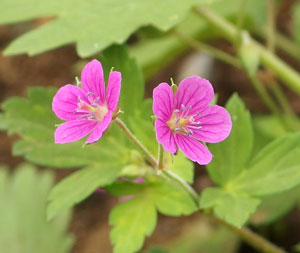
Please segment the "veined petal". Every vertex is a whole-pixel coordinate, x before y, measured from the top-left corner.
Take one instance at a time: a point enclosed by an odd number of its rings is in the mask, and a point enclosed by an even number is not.
[[[98,98],[99,97],[98,103],[102,106],[105,102],[105,83],[103,74],[103,70],[102,66],[100,62],[96,60],[93,60],[86,65],[82,71],[81,76],[82,87],[84,90],[86,94],[90,94],[93,100]]]
[[[110,110],[104,117],[102,121],[100,122],[98,122],[97,126],[96,126],[88,138],[86,142],[87,143],[92,143],[97,141],[101,138],[103,133],[109,126],[111,122],[112,118],[112,113]]]
[[[116,71],[112,71],[109,76],[106,94],[106,98],[107,104],[109,110],[114,111],[118,103],[120,94],[121,84],[121,73]]]
[[[212,155],[206,146],[205,146],[197,140],[180,133],[176,135],[176,141],[178,146],[189,159],[200,164],[201,165],[205,165],[209,163],[212,159]]]
[[[59,143],[62,144],[70,142],[73,142],[78,140],[89,134],[95,127],[97,125],[98,121],[92,120],[72,120],[74,121],[69,121],[64,123],[58,127],[55,131],[54,135],[55,139],[55,143]]]
[[[172,113],[174,109],[174,95],[171,87],[166,83],[162,83],[156,87],[153,91],[153,111],[154,113],[157,117],[166,121],[170,119],[172,115]]]
[[[194,119],[200,122],[201,129],[197,130],[193,130],[193,137],[194,137],[202,141],[212,143],[216,143],[222,141],[227,138],[230,133],[232,126],[231,118],[229,113],[223,107],[216,105],[207,107],[204,111],[201,112],[199,116]]]
[[[63,120],[74,120],[78,118],[81,114],[79,113],[74,113],[78,106],[77,105],[79,101],[79,98],[86,102],[88,102],[86,99],[84,91],[80,88],[74,85],[68,84],[59,89],[53,99],[52,104],[52,109],[58,118],[62,119]]]
[[[214,94],[213,88],[209,81],[205,79],[203,79],[198,76],[193,76],[183,80],[179,85],[178,89],[176,93],[175,102],[175,109],[180,109],[183,104],[186,108],[190,107],[190,113],[193,114],[197,112],[201,111],[207,107],[211,102],[213,98]]]
[[[167,124],[163,120],[159,119],[158,118],[155,122],[155,126],[156,136],[158,142],[163,145],[164,149],[172,154],[176,152],[177,150],[175,139],[173,134],[171,130]]]

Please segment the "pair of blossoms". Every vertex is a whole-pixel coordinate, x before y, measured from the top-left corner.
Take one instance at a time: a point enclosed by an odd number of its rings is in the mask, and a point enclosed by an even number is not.
[[[224,108],[217,105],[210,105],[214,96],[214,92],[212,86],[208,81],[197,76],[193,76],[183,80],[180,84],[173,89],[166,83],[159,84],[153,91],[153,112],[156,117],[155,124],[155,129],[157,141],[161,144],[165,150],[172,154],[176,153],[178,147],[191,160],[203,165],[208,164],[212,158],[212,154],[203,142],[216,143],[224,140],[230,133],[232,126],[230,115]],[[74,85],[68,84],[60,88],[53,99],[52,108],[58,118],[67,121],[59,126],[55,132],[55,143],[66,143],[76,141],[89,134],[86,143],[92,143],[98,141],[102,136],[119,112],[118,103],[121,87],[121,73],[116,71],[110,72],[106,92],[102,66],[99,61],[93,60],[86,65],[83,70],[81,76],[82,88]]]

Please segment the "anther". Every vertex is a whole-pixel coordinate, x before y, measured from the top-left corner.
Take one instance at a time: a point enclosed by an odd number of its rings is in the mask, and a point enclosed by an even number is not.
[[[186,107],[182,104],[181,105],[181,109],[182,107],[183,111],[186,111]]]
[[[176,109],[172,112],[175,113],[179,113],[181,111],[178,109]]]
[[[89,91],[88,93],[87,91],[86,97],[90,96],[91,95],[95,95],[95,93],[91,91]]]
[[[190,129],[189,128],[186,132],[186,136],[188,136],[193,135],[193,131]]]

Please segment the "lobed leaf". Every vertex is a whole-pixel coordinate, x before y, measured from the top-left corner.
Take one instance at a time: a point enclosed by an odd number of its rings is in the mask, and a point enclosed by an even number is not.
[[[202,194],[199,203],[200,208],[213,208],[214,213],[219,217],[224,220],[233,225],[240,227],[247,221],[251,214],[253,214],[260,202],[260,199],[250,197],[246,195],[238,195],[240,194],[226,192],[219,188],[206,188]]]
[[[106,166],[98,167],[98,166],[87,168],[81,169],[73,173],[65,179],[60,182],[54,187],[49,196],[49,200],[50,202],[47,209],[47,218],[50,220],[63,210],[66,210],[85,199],[91,194],[99,187],[103,187],[110,184],[115,181],[120,174],[122,167],[118,164],[111,164]]]
[[[250,156],[252,150],[253,142],[253,133],[250,114],[243,103],[237,95],[233,95],[227,103],[226,108],[231,115],[232,123],[232,130],[229,137],[222,142],[215,144],[210,145],[209,147],[214,157],[211,163],[207,167],[209,173],[212,178],[216,183],[220,185],[224,185],[228,182],[234,178],[245,168]]]

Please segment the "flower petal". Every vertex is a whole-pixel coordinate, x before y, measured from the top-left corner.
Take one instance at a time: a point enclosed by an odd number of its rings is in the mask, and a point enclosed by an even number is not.
[[[86,94],[91,93],[91,92],[96,94],[92,95],[91,94],[92,100],[97,99],[95,98],[99,97],[99,104],[102,105],[105,103],[105,83],[103,74],[103,70],[102,66],[100,62],[96,60],[93,60],[86,65],[82,71],[81,76],[81,78],[82,86]]]
[[[73,142],[78,140],[89,134],[95,127],[97,125],[98,121],[92,120],[72,120],[74,121],[69,121],[59,126],[55,131],[54,135],[55,139],[55,143],[59,143],[64,144],[64,143]]]
[[[166,83],[160,83],[153,91],[153,111],[155,115],[159,118],[168,121],[171,117],[172,113],[174,109],[174,95],[171,87]]]
[[[194,139],[183,134],[176,134],[176,141],[178,146],[189,159],[200,164],[200,165],[204,165],[208,164],[212,160],[212,156],[211,152],[207,149],[208,148],[195,139]]]
[[[87,143],[92,143],[97,141],[101,138],[103,133],[108,127],[109,126],[112,119],[112,113],[110,110],[105,116],[102,121],[98,123],[98,124],[92,132],[88,138],[86,142]]]
[[[205,79],[203,79],[198,76],[193,76],[183,80],[179,85],[178,89],[176,93],[175,102],[175,109],[180,109],[182,104],[186,107],[191,107],[190,112],[191,114],[195,114],[196,112],[200,112],[208,106],[211,102],[214,96],[213,88],[209,81]]]
[[[177,151],[176,142],[175,143],[175,138],[171,130],[167,124],[162,120],[161,119],[157,119],[155,122],[155,128],[157,141],[161,144],[162,144],[165,150],[173,154],[174,153]]]
[[[108,107],[109,110],[114,111],[118,103],[120,94],[121,85],[121,81],[122,77],[121,78],[121,73],[116,71],[112,71],[109,76],[106,94],[106,99]]]
[[[76,113],[76,115],[74,112],[77,108],[78,99],[79,97],[86,102],[87,102],[84,91],[80,88],[74,85],[68,84],[59,89],[53,99],[52,105],[52,109],[55,113],[57,117],[63,120],[73,120],[77,119],[80,115],[80,113]]]
[[[221,106],[214,105],[206,108],[199,116],[194,119],[200,122],[201,129],[197,130],[193,130],[193,136],[201,141],[212,143],[216,143],[222,141],[227,138],[230,133],[232,126],[231,118],[229,113]]]

